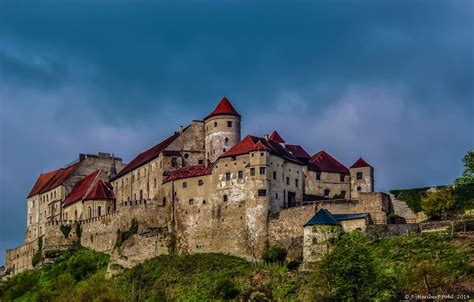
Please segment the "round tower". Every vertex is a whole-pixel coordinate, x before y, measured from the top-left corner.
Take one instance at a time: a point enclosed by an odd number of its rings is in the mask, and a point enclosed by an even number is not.
[[[239,142],[241,138],[241,116],[236,111],[228,99],[224,97],[213,111],[209,115],[204,118],[205,128],[205,141],[206,163],[209,164],[213,162],[221,155],[227,151]]]

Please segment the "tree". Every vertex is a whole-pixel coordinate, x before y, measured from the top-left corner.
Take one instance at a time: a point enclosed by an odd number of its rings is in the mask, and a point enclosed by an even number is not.
[[[369,301],[378,299],[385,294],[385,290],[384,285],[377,281],[380,274],[377,269],[371,247],[368,241],[360,231],[356,230],[343,236],[337,243],[330,253],[319,262],[315,270],[311,284],[313,288],[313,300],[324,301]]]
[[[470,209],[474,208],[474,151],[468,151],[468,152],[463,159],[464,166],[464,170],[461,176],[455,180],[455,187],[454,192],[456,204],[456,207],[460,209]]]
[[[474,151],[470,150],[464,157],[463,160],[464,166],[464,170],[460,178],[457,178],[455,181],[456,186],[474,184]]]
[[[450,213],[455,207],[455,200],[452,187],[441,187],[433,191],[427,191],[424,195],[421,200],[421,206],[423,210],[428,216],[433,217],[439,217],[444,214]]]

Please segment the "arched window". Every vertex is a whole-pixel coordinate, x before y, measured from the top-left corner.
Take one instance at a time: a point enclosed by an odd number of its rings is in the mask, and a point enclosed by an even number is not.
[[[98,206],[98,212],[97,210],[98,215],[96,216],[100,217],[101,215],[101,208],[102,207]]]
[[[79,220],[78,219],[77,214],[77,210],[75,210],[74,217],[75,221]]]
[[[89,217],[87,218],[92,218],[92,210],[90,206],[88,208],[89,213]]]

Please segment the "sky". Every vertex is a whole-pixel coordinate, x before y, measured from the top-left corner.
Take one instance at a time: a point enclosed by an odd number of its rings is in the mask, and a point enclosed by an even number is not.
[[[22,244],[26,228],[26,197],[40,173],[61,167],[78,158],[79,153],[113,152],[127,162],[139,152],[157,143],[193,119],[201,119],[212,110],[223,96],[227,96],[242,116],[242,134],[264,135],[276,129],[288,143],[301,144],[311,154],[324,149],[349,167],[360,155],[375,167],[376,189],[383,192],[391,189],[450,184],[462,171],[462,158],[474,145],[474,1],[429,1],[248,1],[153,1],[71,0],[46,1],[1,0],[0,5],[0,266],[4,261],[4,250]]]

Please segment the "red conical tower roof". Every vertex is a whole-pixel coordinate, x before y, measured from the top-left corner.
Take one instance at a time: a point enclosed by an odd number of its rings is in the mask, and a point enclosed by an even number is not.
[[[367,167],[371,167],[364,159],[360,157],[350,168],[354,168]]]
[[[205,120],[211,117],[218,115],[233,115],[240,116],[236,111],[230,102],[226,97],[223,97],[222,99],[214,110],[214,111],[209,114],[209,115],[205,117]]]
[[[273,131],[269,138],[270,139],[279,143],[286,143],[285,141],[276,130],[274,131]]]

